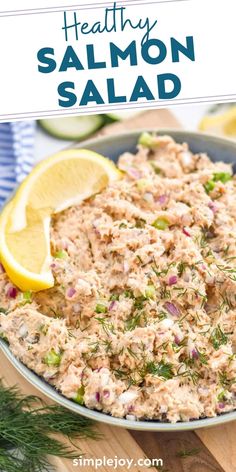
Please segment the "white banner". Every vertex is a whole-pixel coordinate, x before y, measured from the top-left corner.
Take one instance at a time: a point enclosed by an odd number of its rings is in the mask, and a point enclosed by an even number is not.
[[[162,107],[191,103],[235,101],[236,97],[236,68],[234,64],[235,36],[235,0],[216,1],[210,0],[131,0],[112,2],[89,0],[85,4],[64,0],[37,2],[2,0],[0,11],[0,60],[1,64],[0,121],[48,116],[98,113],[135,108]]]

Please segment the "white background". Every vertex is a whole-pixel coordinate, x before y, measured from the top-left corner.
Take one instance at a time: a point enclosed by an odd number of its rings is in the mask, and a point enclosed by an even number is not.
[[[170,35],[183,42],[186,36],[193,35],[195,40],[196,62],[194,63],[183,57],[180,63],[172,64],[169,55],[163,63],[157,66],[145,65],[141,60],[138,67],[127,68],[125,61],[120,68],[94,71],[69,71],[65,73],[40,74],[37,69],[37,51],[44,46],[54,47],[57,52],[57,57],[61,59],[66,46],[61,28],[63,23],[63,12],[58,12],[0,17],[0,59],[1,63],[0,116],[4,122],[17,117],[43,116],[47,110],[51,110],[48,115],[103,111],[108,109],[95,107],[91,109],[74,107],[69,109],[63,109],[58,106],[57,85],[65,80],[70,80],[76,83],[78,96],[81,96],[88,77],[93,79],[106,100],[105,78],[114,76],[117,86],[117,92],[130,95],[137,76],[143,74],[153,92],[156,92],[156,74],[170,72],[178,75],[182,82],[182,91],[175,101],[177,103],[234,100],[236,95],[236,67],[234,67],[235,47],[235,0],[191,0],[171,2],[167,1],[155,4],[139,4],[139,0],[128,6],[129,0],[121,2],[127,6],[127,12],[133,19],[147,16],[158,19],[158,26],[153,34],[165,42],[168,48]],[[108,39],[114,41],[119,47],[126,46],[134,39],[140,42],[143,32],[127,30],[123,33],[96,35],[80,37],[79,48],[82,52],[81,59],[85,60],[84,44],[94,42],[98,59],[110,58],[107,46]],[[72,5],[76,2],[66,0],[36,1],[1,1],[1,11],[25,7],[33,8],[54,5]],[[80,12],[80,19],[83,21],[96,22],[104,10],[89,9]],[[160,101],[154,104],[149,102],[141,106],[166,106],[171,104]],[[78,42],[69,41],[73,46],[78,49]]]

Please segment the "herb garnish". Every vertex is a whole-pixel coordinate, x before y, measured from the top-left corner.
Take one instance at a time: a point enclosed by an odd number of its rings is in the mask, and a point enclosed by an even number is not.
[[[191,456],[193,456],[199,454],[200,450],[201,449],[195,448],[191,449],[185,449],[180,451],[176,453],[177,457],[185,458]]]
[[[220,385],[225,388],[230,388],[235,382],[236,384],[236,377],[232,379],[228,379],[227,374],[226,372],[219,372],[219,377]]]
[[[230,280],[235,281],[236,281],[236,269],[229,266],[220,265],[216,265],[217,268],[226,275],[228,275]]]
[[[172,369],[172,364],[166,363],[162,361],[158,363],[153,362],[149,362],[143,365],[140,370],[135,370],[131,371],[124,369],[114,369],[114,373],[116,377],[124,381],[127,381],[129,386],[134,385],[140,384],[145,378],[147,374],[151,374],[151,375],[160,377],[164,380],[168,380],[174,377],[174,373]]]
[[[0,313],[6,314],[7,313],[7,309],[6,309],[2,307],[0,307]]]
[[[159,277],[166,276],[169,271],[171,268],[171,267],[175,266],[175,262],[174,264],[173,262],[168,264],[167,265],[166,269],[161,269],[161,271],[157,264],[154,258],[154,266],[152,266],[152,269],[157,277]]]
[[[167,380],[172,378],[174,375],[173,368],[173,364],[169,363],[164,363],[166,362],[162,361],[158,363],[152,362],[148,362],[145,367],[146,374],[150,374],[152,375],[161,377]]]
[[[141,316],[142,316],[142,312],[138,312],[136,315],[132,315],[131,317],[127,319],[125,323],[125,327],[127,331],[131,331],[135,329],[138,326],[140,326]]]
[[[208,362],[206,354],[197,350],[198,356],[199,361],[203,364],[206,365]]]
[[[139,229],[143,229],[145,226],[147,222],[145,222],[147,221],[141,218],[137,219],[136,218],[135,227]]]
[[[88,438],[99,439],[99,434],[92,427],[93,423],[88,419],[80,416],[60,406],[52,405],[48,406],[44,405],[40,398],[35,396],[22,396],[17,387],[5,388],[0,380],[0,467],[3,472],[48,472],[56,469],[48,462],[48,456],[54,456],[72,459],[78,457],[78,452],[70,447],[62,443],[50,434],[60,433],[70,439]]]
[[[210,337],[210,341],[215,349],[217,350],[219,349],[221,345],[223,345],[227,344],[228,340],[228,339],[227,335],[223,332],[220,326],[218,325],[212,332]]]
[[[188,266],[189,265],[185,262],[180,262],[177,267],[179,277],[180,276],[182,276]]]
[[[146,297],[141,295],[142,296],[140,296],[136,298],[135,297],[134,305],[134,309],[140,310],[143,309],[144,305],[144,303],[147,299]]]
[[[108,335],[110,334],[110,332],[114,333],[114,326],[113,324],[108,318],[104,317],[96,317],[93,319],[97,320],[102,327],[105,333]]]

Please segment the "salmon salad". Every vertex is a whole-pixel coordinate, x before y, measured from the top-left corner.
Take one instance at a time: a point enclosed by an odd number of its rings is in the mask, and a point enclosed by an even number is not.
[[[142,133],[135,152],[121,155],[117,164],[123,175],[122,179],[111,183],[101,192],[75,206],[53,216],[51,224],[51,236],[52,269],[55,283],[53,288],[39,292],[21,292],[9,279],[0,264],[0,335],[8,344],[13,354],[64,396],[81,405],[113,416],[130,420],[154,420],[176,422],[216,416],[236,409],[236,182],[231,165],[221,162],[214,162],[205,154],[193,154],[186,143],[178,144],[170,136],[158,136]]]

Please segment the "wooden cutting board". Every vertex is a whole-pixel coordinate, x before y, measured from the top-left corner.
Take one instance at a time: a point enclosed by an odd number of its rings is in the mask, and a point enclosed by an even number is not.
[[[193,432],[173,433],[156,433],[128,431],[120,428],[112,427],[98,423],[97,427],[103,434],[103,439],[98,441],[88,440],[83,440],[79,442],[82,451],[87,457],[100,458],[112,458],[116,456],[123,459],[128,458],[134,459],[134,463],[139,459],[147,457],[152,458],[162,458],[164,463],[163,468],[158,469],[164,472],[236,472],[236,421],[227,425]],[[100,134],[105,135],[134,129],[147,128],[163,128],[167,127],[180,128],[180,124],[168,110],[153,110],[144,112],[135,118],[121,123],[116,123],[103,129]],[[12,385],[17,384],[25,394],[34,394],[38,393],[11,365],[4,355],[0,352],[0,377],[4,378],[6,385]],[[67,460],[55,459],[54,463],[58,472],[74,472],[79,469],[88,472],[94,470],[89,466],[85,466],[81,469],[73,466],[72,462]],[[153,472],[157,469],[133,466],[130,470],[134,472],[141,472],[147,470]],[[180,453],[185,450],[194,452],[196,454],[181,458]],[[100,472],[111,472],[112,467],[99,467]],[[128,470],[123,467],[117,470]]]

